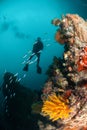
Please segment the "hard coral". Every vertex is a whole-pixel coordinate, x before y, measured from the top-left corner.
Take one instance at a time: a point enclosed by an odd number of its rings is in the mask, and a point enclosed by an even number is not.
[[[52,121],[55,121],[59,119],[59,118],[63,119],[64,118],[68,118],[69,116],[69,112],[70,114],[71,110],[68,106],[67,104],[66,106],[67,101],[65,101],[62,97],[58,96],[58,98],[55,93],[53,94],[47,97],[49,98],[45,101],[44,102],[42,109],[42,114],[43,112],[44,116],[49,116]]]

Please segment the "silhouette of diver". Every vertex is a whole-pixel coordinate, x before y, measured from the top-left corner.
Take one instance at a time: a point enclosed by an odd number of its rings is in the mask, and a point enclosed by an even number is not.
[[[42,70],[40,66],[39,65],[40,59],[41,49],[42,51],[44,47],[40,37],[38,37],[34,45],[33,46],[32,54],[31,55],[28,60],[28,64],[27,62],[23,69],[23,71],[28,71],[29,63],[32,58],[36,55],[37,57],[37,73],[41,74],[42,72]]]

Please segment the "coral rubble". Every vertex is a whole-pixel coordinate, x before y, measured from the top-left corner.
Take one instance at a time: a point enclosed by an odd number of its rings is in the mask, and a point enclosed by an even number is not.
[[[43,88],[42,100],[43,100],[42,112],[43,112],[44,106],[44,102],[48,101],[49,97],[53,93],[55,93],[65,99],[69,101],[68,104],[72,110],[72,111],[68,118],[66,119],[59,119],[57,114],[57,124],[63,124],[59,126],[54,128],[54,130],[78,130],[82,129],[83,130],[87,129],[87,22],[77,14],[66,14],[65,16],[63,15],[61,19],[57,19],[52,20],[52,24],[53,24],[56,26],[58,26],[58,30],[56,31],[55,40],[59,43],[64,45],[64,51],[63,58],[59,58],[55,57],[54,58],[52,65],[51,64],[47,72],[47,73],[49,77]],[[55,115],[55,112],[53,112],[53,115]],[[50,108],[50,110],[52,109],[54,108]],[[50,83],[50,87],[49,85]]]

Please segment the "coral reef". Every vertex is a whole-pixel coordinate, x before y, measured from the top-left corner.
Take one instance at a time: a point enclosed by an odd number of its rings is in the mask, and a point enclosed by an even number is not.
[[[58,26],[58,30],[56,31],[55,40],[59,43],[64,45],[64,51],[63,58],[60,58],[54,57],[52,65],[50,65],[48,70],[47,72],[48,76],[49,76],[47,81],[43,87],[42,96],[43,104],[42,109],[43,111],[44,105],[46,102],[46,101],[50,102],[49,99],[50,95],[55,92],[58,96],[62,96],[62,98],[67,100],[69,101],[68,104],[70,108],[72,111],[67,119],[62,119],[57,118],[58,120],[56,121],[57,125],[54,129],[52,125],[50,125],[51,128],[49,129],[60,130],[78,130],[83,129],[81,130],[87,129],[87,22],[77,14],[67,14],[64,16],[63,14],[61,19],[57,19],[52,20],[52,24],[53,24],[56,26]],[[50,111],[52,110],[54,106],[51,108],[50,106]],[[47,128],[45,127],[44,129],[40,129],[42,130],[46,130]],[[51,114],[55,115],[56,111]],[[44,127],[43,121],[42,124]],[[50,81],[50,85],[49,87],[49,83]],[[46,103],[45,105],[47,107]],[[45,112],[47,111],[45,110],[44,110]],[[51,115],[49,114],[48,114],[49,116]]]

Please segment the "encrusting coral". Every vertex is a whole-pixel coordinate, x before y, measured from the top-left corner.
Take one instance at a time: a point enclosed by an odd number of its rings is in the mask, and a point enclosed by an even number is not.
[[[57,97],[55,93],[53,94],[47,97],[49,98],[45,101],[44,102],[42,109],[42,114],[43,112],[44,116],[49,116],[52,121],[55,121],[61,118],[61,119],[66,118],[70,117],[69,116],[69,112],[70,114],[71,110],[67,104],[68,101],[66,100],[65,102],[63,98],[59,96]]]

